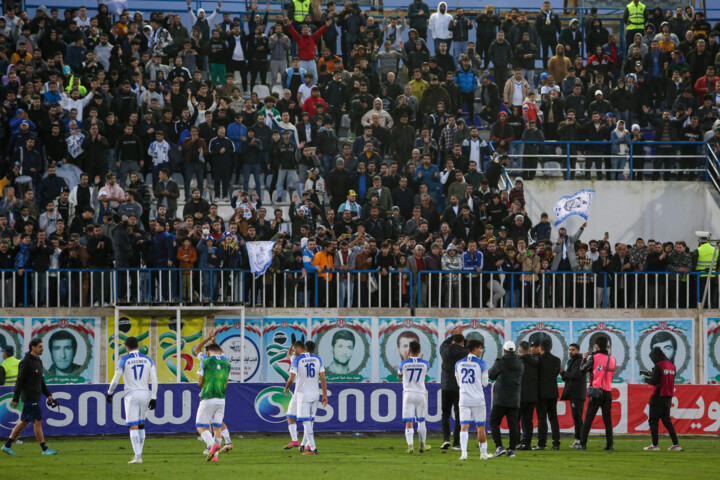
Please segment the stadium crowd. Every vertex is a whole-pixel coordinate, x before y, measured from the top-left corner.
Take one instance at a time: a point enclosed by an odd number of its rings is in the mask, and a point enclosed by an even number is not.
[[[397,16],[373,17],[351,2],[340,8],[331,1],[320,10],[309,1],[294,0],[270,20],[269,6],[236,17],[219,3],[213,12],[193,11],[188,0],[187,23],[176,13],[125,12],[114,18],[102,4],[94,17],[85,8],[37,9],[32,16],[11,4],[0,18],[0,56],[2,111],[0,183],[0,268],[16,272],[2,276],[6,295],[22,304],[29,293],[40,305],[76,304],[79,295],[93,305],[109,300],[110,274],[99,272],[75,291],[57,268],[106,270],[148,267],[176,270],[171,274],[153,272],[153,292],[144,292],[154,300],[221,301],[222,277],[210,269],[230,270],[232,280],[250,267],[245,241],[277,240],[268,276],[241,282],[246,294],[273,284],[279,292],[288,281],[312,291],[314,274],[333,288],[319,288],[318,305],[367,305],[385,290],[388,305],[408,305],[418,296],[422,305],[510,306],[512,289],[515,304],[537,305],[552,295],[563,305],[593,306],[601,293],[590,277],[545,277],[549,271],[607,273],[643,271],[682,273],[708,267],[703,247],[692,252],[684,242],[610,243],[609,238],[585,241],[579,231],[552,241],[547,215],[531,220],[525,210],[523,180],[535,178],[537,155],[552,154],[545,145],[516,143],[547,140],[607,142],[571,145],[572,168],[583,154],[587,179],[594,164],[598,177],[621,178],[630,149],[645,157],[643,140],[698,142],[694,145],[655,145],[652,178],[693,178],[694,159],[706,142],[717,151],[720,147],[719,23],[712,28],[699,10],[651,11],[633,0],[625,11],[628,49],[591,11],[583,35],[575,18],[565,28],[548,2],[530,16],[513,9],[502,19],[490,4],[476,15],[450,14],[444,1],[432,15],[426,3],[416,0]],[[611,305],[660,306],[663,295],[641,299],[625,294],[609,299]],[[118,300],[128,299],[139,278],[130,274],[118,283]],[[433,290],[429,270],[467,271],[467,275],[437,277]],[[501,187],[512,162],[519,173],[511,190]],[[621,279],[617,288],[629,292],[646,279]],[[263,207],[263,197],[275,205],[289,203],[289,215]],[[661,287],[671,293],[681,288],[678,274]],[[245,301],[284,304],[252,293]],[[217,210],[229,201],[234,213],[223,218]],[[635,162],[634,175],[643,180],[642,162]],[[302,295],[300,306],[314,303],[314,295]],[[343,270],[366,270],[354,279]],[[522,276],[500,276],[500,272],[528,272]],[[451,296],[466,285],[468,294]],[[536,78],[536,61],[543,64]]]

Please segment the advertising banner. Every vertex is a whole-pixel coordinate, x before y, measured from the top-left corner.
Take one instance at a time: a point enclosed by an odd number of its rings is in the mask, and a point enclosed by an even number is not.
[[[651,371],[654,365],[649,356],[651,350],[655,347],[660,347],[665,355],[676,366],[676,384],[689,383],[694,383],[694,368],[692,359],[694,350],[693,319],[654,319],[652,320],[633,320],[635,351],[635,382],[642,381],[639,371]]]
[[[573,341],[579,344],[581,353],[594,351],[594,346],[597,338],[603,336],[607,338],[610,354],[616,358],[616,367],[613,378],[613,383],[629,383],[634,377],[632,370],[633,362],[633,352],[630,348],[632,341],[632,321],[626,320],[607,319],[603,320],[572,320]]]
[[[711,384],[720,384],[720,318],[708,318],[706,321],[706,353],[707,351],[706,362],[707,382]]]
[[[465,336],[466,340],[471,340],[475,339],[484,341],[484,349],[482,357],[490,367],[496,359],[502,356],[502,347],[505,341],[505,321],[501,319],[445,319],[445,339],[455,333],[461,333]]]
[[[379,342],[380,362],[379,369],[380,381],[387,382],[398,382],[398,366],[402,358],[406,355],[411,341],[418,341],[421,346],[422,358],[430,362],[430,368],[426,379],[427,383],[437,381],[438,364],[438,340],[439,332],[437,319],[433,318],[379,318]]]
[[[671,418],[678,434],[720,434],[720,386],[714,385],[678,385],[676,387],[671,409]],[[647,404],[654,387],[647,385],[636,384],[628,386],[628,404],[634,407],[629,410],[628,433],[644,433],[649,434],[648,415],[648,408]],[[660,433],[666,433],[661,421],[660,426]]]
[[[317,410],[315,431],[400,431],[404,429],[402,418],[402,384],[364,383],[351,384],[336,383],[328,385],[329,405]],[[106,384],[90,385],[53,385],[50,390],[61,405],[56,409],[50,409],[42,402],[45,435],[70,435],[127,434],[124,420],[123,389],[116,391],[112,404],[107,404],[105,398]],[[232,432],[286,432],[285,412],[290,398],[283,395],[283,385],[262,383],[234,383],[228,386],[226,402],[236,408],[225,408],[225,422]],[[720,385],[679,385],[676,390],[671,413],[678,434],[719,434],[720,430]],[[157,409],[149,412],[146,427],[149,436],[156,433],[195,432],[195,416],[199,403],[199,388],[193,384],[160,384]],[[648,434],[646,406],[652,387],[633,384],[620,384],[613,387],[612,419],[615,434],[632,433]],[[11,406],[12,387],[0,387],[0,436],[6,437],[19,418],[20,410]],[[441,430],[441,393],[439,384],[428,384],[428,429],[435,431]],[[561,400],[558,404],[559,423],[563,432],[572,432],[572,418],[568,403]],[[593,424],[593,432],[601,433],[605,431],[599,414]],[[491,410],[491,386],[485,389],[488,416]],[[32,428],[27,428],[22,434],[32,436]]]
[[[19,359],[23,359],[25,348],[25,319],[22,317],[16,318],[4,317],[0,319],[0,352],[7,346],[13,346],[15,350],[15,357]]]
[[[546,339],[550,339],[552,343],[551,353],[561,359],[562,365],[566,365],[568,358],[568,345],[574,341],[571,335],[571,322],[567,320],[526,319],[510,320],[511,330],[510,338],[518,345],[521,341],[536,342],[540,342]]]
[[[197,358],[193,352],[193,347],[202,341],[204,334],[204,317],[182,317],[180,328],[180,345],[178,349],[177,334],[177,321],[175,316],[169,317],[159,317],[157,321],[158,326],[157,331],[158,335],[157,366],[158,378],[160,382],[173,382],[177,380],[178,364],[177,354],[180,349],[180,378],[181,382],[197,383]]]
[[[367,382],[371,381],[372,359],[372,322],[370,318],[312,318],[311,338],[316,344],[316,353],[324,362],[326,377],[329,382]]]
[[[263,321],[259,318],[245,318],[245,327],[244,350],[242,344],[242,320],[238,316],[226,317],[216,316],[214,319],[216,340],[223,350],[231,364],[230,382],[240,382],[242,378],[247,382],[262,382],[261,360],[261,352],[263,351],[262,338]],[[242,357],[244,353],[244,375],[242,371],[243,366]]]
[[[282,383],[286,382],[289,377],[290,360],[288,354],[290,346],[296,341],[308,341],[308,318],[265,318],[263,322],[263,365],[264,381]]]
[[[107,377],[109,382],[113,378],[115,367],[115,349],[118,348],[118,358],[127,353],[124,344],[127,337],[133,336],[137,338],[139,343],[139,352],[145,355],[150,355],[150,342],[151,320],[149,316],[133,317],[135,316],[120,316],[118,322],[119,337],[115,340],[115,318],[111,316],[107,318],[107,333],[108,343],[106,351],[107,353]],[[121,384],[125,381],[121,379]]]
[[[96,341],[99,319],[93,318],[32,318],[30,338],[38,337],[43,341],[44,350],[41,356],[46,384],[97,383],[99,379],[99,365],[96,360],[99,356],[99,345]]]

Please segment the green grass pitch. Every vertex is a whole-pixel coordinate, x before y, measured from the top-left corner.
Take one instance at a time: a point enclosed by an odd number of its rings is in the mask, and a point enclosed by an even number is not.
[[[159,437],[148,431],[142,465],[127,465],[133,454],[128,438],[49,439],[48,444],[60,453],[56,456],[41,456],[39,446],[31,439],[13,447],[18,457],[0,456],[0,470],[4,479],[118,479],[122,478],[191,479],[195,480],[229,478],[258,479],[358,479],[377,480],[479,478],[486,475],[503,478],[576,479],[603,479],[720,478],[718,467],[719,438],[680,438],[684,452],[668,452],[668,437],[661,437],[661,452],[644,452],[642,448],[650,444],[649,437],[616,437],[615,453],[603,452],[604,438],[591,437],[587,451],[576,451],[569,448],[572,439],[563,437],[561,451],[518,451],[516,458],[500,457],[481,462],[476,444],[469,448],[469,461],[459,462],[459,451],[438,449],[442,440],[436,435],[430,436],[431,451],[420,455],[416,438],[416,454],[406,454],[404,436],[351,436],[320,432],[315,435],[319,456],[302,456],[295,450],[286,451],[281,448],[290,439],[279,435],[238,438],[233,434],[234,450],[221,456],[217,464],[207,463],[203,454],[204,444],[195,438]],[[494,452],[494,445],[490,440],[488,449]]]

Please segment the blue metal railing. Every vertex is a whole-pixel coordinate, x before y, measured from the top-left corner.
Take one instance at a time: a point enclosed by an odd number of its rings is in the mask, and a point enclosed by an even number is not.
[[[426,308],[430,307],[501,308],[695,308],[701,301],[708,276],[702,272],[614,272],[600,271],[484,272],[440,270],[425,270],[413,273],[409,270],[334,270],[320,273],[297,270],[270,272],[258,278],[247,270],[216,268],[212,269],[150,268],[107,270],[91,269],[25,270],[22,275],[13,270],[0,270],[0,307],[72,307],[111,306],[117,304],[146,305],[169,304],[238,304],[282,308]],[[720,286],[717,272],[713,272],[706,308],[719,308]]]
[[[708,159],[705,142],[697,142],[679,141],[671,142],[653,141],[631,142],[626,154],[610,153],[611,142],[605,141],[576,141],[548,140],[544,142],[530,141],[514,141],[510,145],[541,145],[538,153],[530,156],[516,153],[507,153],[512,158],[541,158],[545,161],[562,161],[565,165],[563,169],[565,179],[569,180],[574,176],[575,162],[585,163],[586,167],[590,163],[594,163],[598,174],[601,172],[604,163],[613,158],[621,158],[628,162],[629,174],[628,180],[635,179],[638,172],[659,173],[665,173],[678,171],[690,173],[705,173],[708,169]],[[703,159],[704,168],[698,168],[683,170],[683,168],[645,168],[644,164],[647,159],[654,159],[667,160],[673,164],[682,157],[675,153],[658,153],[659,150],[675,147],[677,151],[686,146],[692,146],[697,148],[696,165],[698,159]],[[632,145],[650,146],[653,150],[647,155],[642,155],[642,159],[636,159]],[[625,167],[624,163],[619,169],[605,168],[606,173],[622,173]],[[560,155],[556,151],[558,147],[564,152]],[[521,168],[511,168],[511,170],[528,170]],[[584,173],[588,174],[590,170],[586,168]],[[681,158],[690,158],[687,154]],[[592,145],[601,146],[593,149]],[[636,160],[643,162],[636,164]],[[586,150],[593,151],[588,154]]]

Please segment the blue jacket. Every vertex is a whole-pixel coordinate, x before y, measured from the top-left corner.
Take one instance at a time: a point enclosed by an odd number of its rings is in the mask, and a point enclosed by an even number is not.
[[[153,267],[158,268],[168,268],[167,261],[170,260],[174,260],[175,249],[173,243],[173,237],[165,231],[160,233],[156,233],[152,238],[151,253],[151,257],[153,261]]]
[[[21,242],[19,245],[20,249],[16,256],[14,261],[14,265],[15,269],[24,269],[30,267],[30,259],[29,246],[28,246]]]
[[[247,137],[247,127],[243,124],[238,124],[234,122],[228,125],[227,132],[227,137],[233,141],[236,153],[242,153],[242,142],[241,138]]]
[[[464,252],[462,257],[463,261],[463,270],[475,270],[476,267],[483,268],[483,255],[481,251],[477,250],[474,257],[471,258],[468,251]]]
[[[303,258],[303,266],[307,272],[317,272],[317,267],[312,264],[314,257],[315,253],[311,251],[306,247],[302,250]]]
[[[216,243],[212,244],[215,251],[216,258],[214,259],[210,257],[211,254],[209,249],[206,244],[206,239],[202,239],[197,243],[196,249],[198,256],[198,268],[217,268],[224,255],[224,248],[218,247]]]
[[[290,88],[290,85],[292,81],[293,76],[295,73],[294,69],[291,67],[286,70],[285,88]],[[297,74],[300,76],[301,84],[304,80],[304,76],[307,71],[299,66]]]
[[[477,88],[478,82],[478,78],[473,69],[469,66],[467,72],[461,67],[455,71],[454,79],[455,83],[459,86],[462,93],[469,93],[474,92]]]
[[[440,182],[439,174],[439,170],[437,166],[431,163],[427,169],[422,164],[416,169],[415,178],[415,183],[421,183],[427,185],[429,191],[433,191],[437,189]],[[422,171],[422,177],[418,176]],[[437,177],[435,176],[437,173]]]

